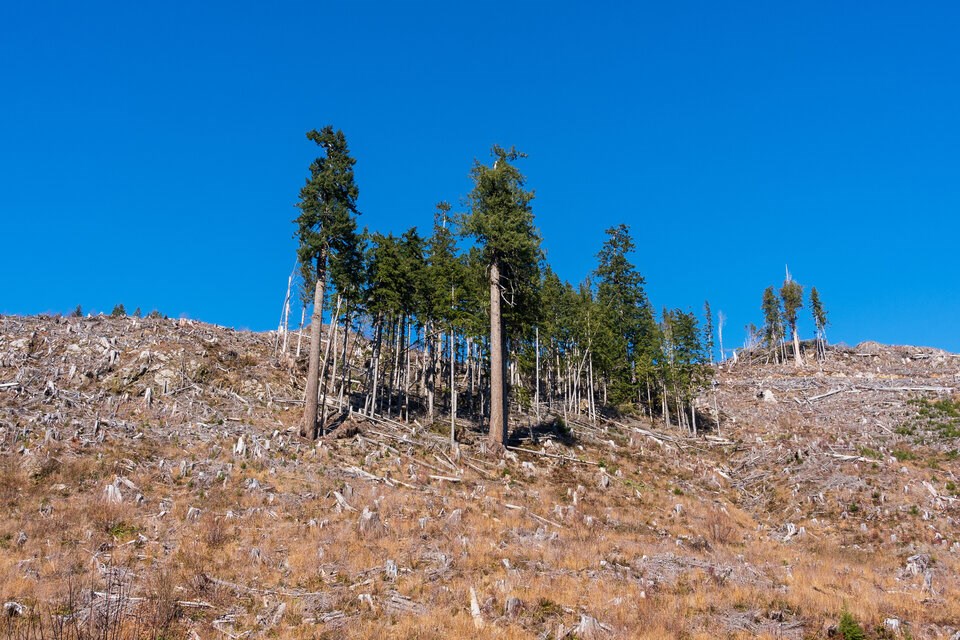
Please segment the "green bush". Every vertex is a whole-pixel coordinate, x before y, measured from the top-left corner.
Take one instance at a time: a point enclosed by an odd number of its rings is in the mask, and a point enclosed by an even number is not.
[[[866,636],[864,631],[857,621],[848,611],[844,610],[841,614],[838,629],[840,636],[845,640],[865,640]]]

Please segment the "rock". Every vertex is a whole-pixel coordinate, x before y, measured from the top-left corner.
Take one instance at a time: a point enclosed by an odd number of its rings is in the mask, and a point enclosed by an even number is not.
[[[895,633],[899,631],[901,624],[900,620],[896,618],[886,618],[883,623],[884,627],[890,631]]]
[[[447,524],[452,527],[459,526],[462,522],[462,509],[457,508],[447,517]]]
[[[3,608],[5,615],[9,618],[19,617],[24,615],[28,609],[23,605],[14,601],[9,601],[4,603]]]
[[[770,403],[777,403],[777,399],[773,392],[769,389],[765,389],[761,392],[760,396],[763,402]]]

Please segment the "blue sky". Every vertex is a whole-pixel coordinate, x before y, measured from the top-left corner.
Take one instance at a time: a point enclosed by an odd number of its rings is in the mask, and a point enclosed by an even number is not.
[[[303,133],[329,123],[344,130],[356,159],[362,224],[385,232],[430,226],[434,203],[445,198],[461,209],[474,157],[486,161],[491,144],[515,145],[530,156],[520,164],[537,196],[533,206],[550,262],[563,278],[578,282],[592,269],[607,226],[629,223],[638,245],[636,261],[656,306],[700,309],[705,299],[727,316],[726,347],[742,342],[744,324],[759,322],[762,289],[782,282],[785,264],[801,284],[818,286],[831,318],[831,341],[924,344],[960,351],[957,239],[960,228],[960,9],[955,3],[705,2],[636,3],[494,2],[131,3],[35,1],[0,5],[0,214],[2,221],[0,312],[21,314],[111,309],[116,302],[258,331],[275,327],[294,252],[294,203],[316,150]],[[812,328],[804,309],[802,331]]]

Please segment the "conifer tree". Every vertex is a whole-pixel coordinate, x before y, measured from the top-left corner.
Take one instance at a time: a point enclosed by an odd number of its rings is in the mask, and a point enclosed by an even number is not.
[[[713,362],[713,348],[714,344],[713,339],[713,333],[714,329],[713,320],[713,315],[709,301],[704,301],[704,308],[705,324],[703,332],[703,345],[707,355],[707,359],[711,365]]]
[[[475,162],[471,175],[474,185],[469,197],[471,212],[464,218],[463,231],[475,239],[483,265],[487,268],[490,306],[490,416],[489,437],[495,443],[504,444],[508,429],[508,405],[506,367],[506,344],[507,330],[501,301],[524,311],[531,310],[530,300],[536,292],[535,285],[539,283],[539,266],[541,255],[539,232],[535,229],[531,204],[533,192],[524,190],[525,178],[512,163],[524,156],[512,148],[508,150],[495,145],[491,150],[495,161],[491,167]]]
[[[820,362],[825,356],[825,329],[828,324],[827,314],[823,307],[818,291],[816,287],[812,287],[809,296],[809,301],[816,330],[817,357]]]
[[[630,261],[629,257],[635,247],[627,225],[623,224],[606,229],[607,239],[598,255],[598,266],[596,270],[598,318],[598,354],[605,377],[610,381],[610,399],[615,405],[633,400],[637,390],[639,381],[637,371],[649,337],[652,314],[644,289],[645,280]]]
[[[793,345],[795,366],[799,367],[803,365],[803,361],[801,355],[797,325],[798,315],[798,311],[803,305],[803,287],[794,281],[793,281],[788,272],[785,280],[780,292],[780,296],[783,303],[783,317],[787,325],[791,330]]]
[[[328,125],[319,131],[313,130],[307,133],[307,138],[320,146],[324,153],[310,165],[310,175],[301,191],[298,206],[301,212],[296,220],[299,243],[298,256],[305,281],[312,284],[314,290],[310,348],[304,414],[300,432],[302,436],[317,437],[317,424],[322,324],[325,288],[331,258],[346,250],[355,234],[358,190],[355,184],[353,167],[356,162],[350,155],[344,134]]]
[[[462,286],[464,278],[463,264],[458,260],[450,205],[446,202],[439,202],[436,207],[432,234],[426,244],[427,262],[425,284],[425,301],[427,320],[427,343],[428,357],[427,372],[428,414],[432,419],[434,401],[439,379],[439,363],[444,335],[449,335],[451,345],[456,323],[458,319],[456,289]],[[454,388],[450,386],[450,406],[452,410]],[[453,371],[453,350],[450,349],[450,370]]]
[[[776,294],[773,285],[764,290],[761,308],[764,316],[764,323],[762,331],[763,340],[765,345],[768,350],[775,350],[775,357],[780,353],[782,345],[783,331],[783,323],[780,302]]]

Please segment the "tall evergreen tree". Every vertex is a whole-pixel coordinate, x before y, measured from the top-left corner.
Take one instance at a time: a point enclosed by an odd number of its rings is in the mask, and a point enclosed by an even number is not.
[[[426,375],[428,398],[428,413],[432,419],[436,389],[443,385],[439,378],[440,363],[444,336],[450,336],[450,345],[459,316],[457,306],[457,287],[462,288],[464,277],[463,264],[458,258],[450,204],[442,200],[436,207],[432,234],[426,243],[426,263],[425,296],[427,323],[427,343],[428,359]],[[454,388],[450,387],[450,406],[452,410]],[[450,349],[450,370],[453,371],[453,350]]]
[[[825,355],[825,329],[828,324],[827,315],[822,304],[817,287],[812,287],[809,296],[809,301],[816,330],[817,350],[817,354],[818,360],[822,361]]]
[[[348,249],[350,240],[355,236],[358,190],[355,184],[353,167],[356,162],[350,155],[344,134],[328,125],[321,130],[313,130],[307,133],[307,138],[317,144],[325,152],[310,165],[310,175],[301,191],[298,206],[301,212],[296,220],[299,243],[298,256],[305,281],[312,284],[314,289],[313,310],[311,318],[311,339],[303,421],[300,430],[302,436],[317,437],[318,396],[320,367],[320,348],[325,287],[331,258]]]
[[[597,352],[604,375],[610,382],[610,401],[615,405],[634,400],[639,383],[638,367],[642,368],[640,361],[646,350],[652,323],[652,311],[644,289],[645,281],[629,258],[635,247],[627,225],[621,224],[606,230],[607,238],[598,254],[598,266],[594,274],[597,285],[596,301],[599,311]]]
[[[794,281],[788,272],[780,293],[783,304],[783,317],[791,332],[793,344],[795,365],[799,367],[803,365],[803,361],[800,351],[800,346],[797,326],[798,316],[798,311],[803,305],[803,287]]]
[[[506,440],[508,428],[506,361],[506,341],[507,329],[501,304],[503,300],[522,309],[530,309],[529,300],[536,291],[531,285],[539,284],[539,264],[541,259],[540,238],[534,222],[531,204],[533,192],[524,190],[525,178],[512,163],[524,156],[512,148],[508,150],[495,145],[492,149],[494,164],[488,167],[477,160],[471,173],[474,185],[469,197],[471,210],[464,220],[463,231],[473,237],[478,245],[482,262],[488,269],[490,312],[490,380],[491,388],[489,436],[493,442],[502,444]]]
[[[761,307],[764,315],[764,322],[762,330],[763,341],[768,350],[774,350],[776,359],[782,348],[783,330],[783,322],[781,309],[779,300],[773,286],[771,286],[764,290]]]
[[[705,324],[703,332],[703,345],[707,355],[707,359],[711,365],[713,362],[713,349],[714,345],[713,336],[714,327],[712,310],[709,301],[704,301],[704,308]]]

